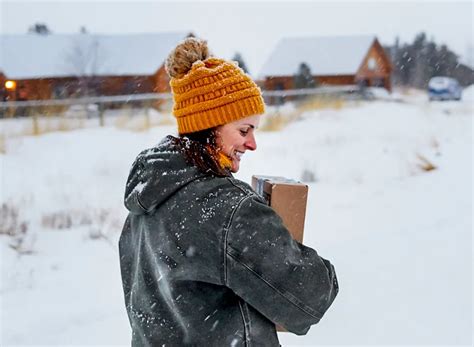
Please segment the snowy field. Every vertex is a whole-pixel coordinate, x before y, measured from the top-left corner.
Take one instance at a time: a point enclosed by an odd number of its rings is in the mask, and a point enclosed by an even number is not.
[[[304,241],[335,264],[340,286],[340,293],[322,321],[302,337],[284,333],[279,334],[282,346],[365,345],[472,345],[472,228],[473,100],[472,86],[462,102],[428,102],[425,96],[404,97],[403,102],[381,101],[346,103],[342,108],[305,112],[299,119],[277,132],[258,131],[256,152],[245,154],[238,177],[249,183],[252,174],[276,175],[299,179],[311,179]],[[36,345],[55,346],[80,345],[129,345],[130,331],[123,301],[118,258],[117,242],[126,211],[122,204],[124,186],[131,163],[139,151],[156,143],[175,128],[171,125],[161,125],[146,131],[132,131],[112,126],[94,127],[66,132],[53,132],[39,136],[17,136],[4,140],[4,154],[0,154],[1,180],[0,191],[1,215],[0,232],[16,234],[12,236],[0,235],[1,268],[0,301],[1,307],[0,346]],[[436,169],[427,171],[421,168],[430,162]],[[11,125],[3,122],[5,135]],[[281,112],[291,112],[291,107],[284,107]]]

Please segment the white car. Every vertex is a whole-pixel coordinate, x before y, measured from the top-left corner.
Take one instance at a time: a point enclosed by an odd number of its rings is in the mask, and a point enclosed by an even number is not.
[[[462,90],[457,80],[453,78],[447,77],[439,76],[431,78],[428,84],[428,94],[430,100],[461,100]]]

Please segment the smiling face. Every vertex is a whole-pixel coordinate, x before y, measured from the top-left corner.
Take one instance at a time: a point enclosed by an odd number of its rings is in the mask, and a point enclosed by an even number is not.
[[[248,150],[255,151],[257,147],[254,132],[258,127],[261,115],[257,115],[248,117],[216,127],[216,139],[217,145],[221,151],[232,160],[231,172],[235,173],[239,170],[241,157]]]

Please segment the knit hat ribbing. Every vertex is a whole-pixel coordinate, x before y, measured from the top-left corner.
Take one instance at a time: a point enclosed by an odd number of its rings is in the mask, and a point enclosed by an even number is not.
[[[170,84],[173,94],[174,103],[173,114],[177,119],[179,134],[185,134],[207,129],[253,115],[263,114],[265,110],[263,100],[260,89],[250,77],[235,63],[212,57],[201,60],[197,60],[193,62],[191,67],[187,73],[171,77]],[[169,60],[173,58],[171,54],[167,64],[168,71]],[[196,39],[186,39],[193,40],[194,48]],[[199,53],[192,56],[199,56]]]

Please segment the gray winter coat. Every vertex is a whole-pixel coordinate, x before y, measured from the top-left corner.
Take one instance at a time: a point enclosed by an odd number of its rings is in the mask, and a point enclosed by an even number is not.
[[[182,153],[177,150],[172,137],[167,137],[157,146],[141,153],[134,163],[126,186],[125,204],[130,212],[123,229],[119,243],[121,270],[126,307],[132,329],[132,346],[279,346],[275,323],[298,335],[306,335],[311,325],[318,323],[335,298],[338,288],[334,267],[314,250],[293,240],[279,217],[247,184],[232,177],[219,177],[202,173],[195,167],[187,164]]]

